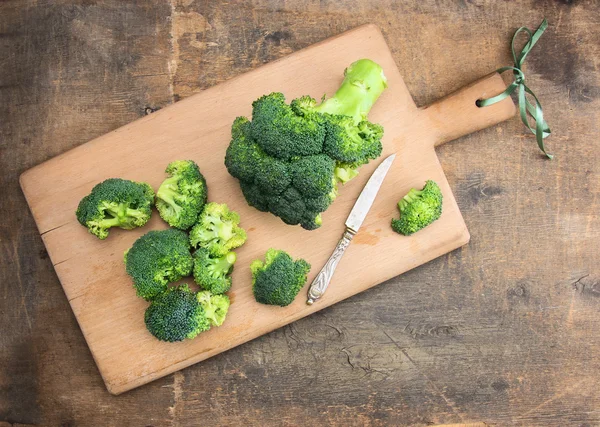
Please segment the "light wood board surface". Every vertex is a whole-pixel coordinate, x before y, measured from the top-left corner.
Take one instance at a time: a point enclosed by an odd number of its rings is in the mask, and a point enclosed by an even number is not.
[[[510,99],[486,108],[476,108],[475,100],[502,92],[504,84],[499,75],[493,74],[427,108],[418,109],[407,90],[381,34],[375,26],[363,26],[214,87],[105,135],[29,170],[21,176],[21,185],[58,276],[109,391],[118,394],[215,355],[360,292],[465,244],[469,235],[434,151],[434,146],[500,122],[512,116],[516,110]],[[236,180],[229,176],[223,165],[224,154],[230,138],[230,124],[236,116],[250,114],[252,100],[270,91],[283,91],[289,100],[307,93],[318,99],[323,93],[332,94],[340,83],[344,67],[365,56],[382,65],[390,85],[371,112],[370,119],[385,127],[383,158],[396,151],[397,157],[365,222],[341,261],[326,295],[313,306],[305,306],[305,289],[292,305],[285,308],[263,306],[255,302],[251,293],[249,263],[271,247],[284,249],[295,257],[302,257],[312,264],[309,282],[327,259],[344,229],[344,221],[360,191],[379,160],[363,167],[359,176],[341,189],[340,195],[323,217],[323,226],[314,232],[288,226],[270,214],[259,212],[246,204]],[[142,315],[148,303],[137,297],[122,263],[122,253],[141,235],[149,230],[166,227],[156,212],[145,227],[132,231],[112,230],[107,240],[99,241],[77,222],[74,213],[79,201],[97,183],[111,176],[148,182],[156,189],[164,177],[164,169],[169,162],[178,159],[192,159],[198,163],[208,182],[209,200],[225,203],[241,214],[242,225],[248,232],[248,241],[239,251],[230,294],[232,305],[225,324],[189,341],[174,344],[159,342],[146,331]],[[398,236],[389,228],[390,219],[397,215],[396,203],[411,187],[422,186],[427,178],[437,181],[445,195],[442,219],[411,237]]]

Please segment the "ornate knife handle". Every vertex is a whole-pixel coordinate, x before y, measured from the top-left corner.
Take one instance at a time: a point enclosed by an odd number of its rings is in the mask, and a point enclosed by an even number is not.
[[[308,291],[307,305],[311,305],[322,296],[325,292],[335,271],[336,267],[345,251],[351,242],[356,232],[347,228],[332,254],[312,283]]]

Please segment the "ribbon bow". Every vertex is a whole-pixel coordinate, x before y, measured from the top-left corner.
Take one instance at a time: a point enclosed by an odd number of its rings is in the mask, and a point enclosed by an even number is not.
[[[496,103],[511,95],[514,91],[518,89],[518,101],[521,119],[524,124],[532,133],[536,135],[537,144],[541,150],[550,160],[554,157],[546,151],[544,144],[544,139],[551,135],[551,131],[544,119],[542,107],[538,99],[525,83],[525,76],[521,68],[526,57],[548,26],[546,19],[544,19],[534,34],[530,29],[523,27],[519,28],[515,33],[512,39],[511,48],[514,61],[514,66],[508,66],[497,69],[496,71],[501,74],[512,69],[514,76],[514,81],[500,94],[490,98],[476,101],[479,107],[485,107]],[[515,51],[515,42],[518,35],[524,31],[528,36],[528,40],[518,56]],[[530,94],[535,99],[535,105],[531,104],[526,97],[526,93]],[[535,122],[535,127],[532,127],[528,119],[528,114],[532,117]]]

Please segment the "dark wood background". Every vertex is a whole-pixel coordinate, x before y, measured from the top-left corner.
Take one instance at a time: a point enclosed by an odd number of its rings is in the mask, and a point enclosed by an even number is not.
[[[144,1],[20,1],[0,2],[0,425],[252,425],[421,425],[474,422],[503,425],[600,426],[600,220],[599,216],[600,60],[600,3],[596,1],[357,1],[202,1],[198,0]],[[439,148],[438,153],[473,238],[467,246],[342,303],[212,359],[118,397],[107,393],[58,281],[18,185],[18,175],[34,165],[158,109],[232,77],[360,24],[372,22],[381,27],[407,85],[422,106],[510,62],[509,41],[518,25],[536,27],[545,15],[551,26],[527,60],[526,75],[542,102],[554,135],[547,141],[555,161],[544,160],[518,118]]]

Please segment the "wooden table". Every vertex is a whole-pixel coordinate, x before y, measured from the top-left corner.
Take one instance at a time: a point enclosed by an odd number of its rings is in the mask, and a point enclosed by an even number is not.
[[[597,425],[600,421],[600,176],[600,72],[600,6],[596,1],[422,2],[267,2],[149,1],[136,4],[114,1],[40,2],[29,0],[0,3],[0,244],[0,424],[75,425],[378,425],[475,423],[531,425]],[[335,34],[370,21],[382,29],[408,87],[419,104],[425,104],[484,75],[499,66],[510,64],[509,39],[520,24],[535,27],[545,15],[551,26],[527,60],[526,73],[532,88],[539,96],[554,134],[547,142],[556,160],[545,161],[518,118],[439,148],[438,153],[472,236],[468,246],[310,317],[205,362],[118,397],[107,393],[50,263],[16,180],[21,172],[49,158],[180,99]]]

